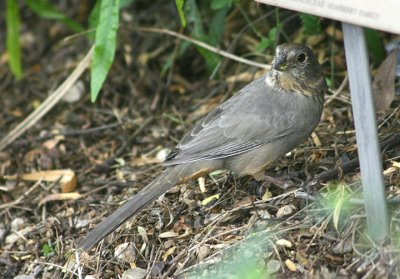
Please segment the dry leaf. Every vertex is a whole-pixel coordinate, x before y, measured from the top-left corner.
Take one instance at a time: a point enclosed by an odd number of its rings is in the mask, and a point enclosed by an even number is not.
[[[397,59],[397,48],[391,52],[381,64],[377,70],[374,76],[373,81],[373,89],[376,111],[384,111],[390,108],[390,106],[395,96],[395,74]]]
[[[168,257],[172,254],[173,254],[176,249],[176,246],[173,246],[171,247],[166,251],[162,257],[163,261],[167,261]]]
[[[292,215],[296,209],[297,208],[293,205],[286,205],[278,209],[278,213],[277,211],[276,216],[278,218],[281,218],[287,216]]]
[[[265,202],[269,200],[272,196],[272,192],[271,192],[268,190],[267,189],[262,197],[262,201],[266,201]]]
[[[288,248],[292,248],[293,246],[291,242],[285,239],[278,239],[276,242],[276,243],[278,246],[282,246]]]
[[[288,260],[285,260],[285,264],[287,268],[291,271],[296,272],[297,270],[296,264],[292,261],[290,259],[286,259]]]
[[[199,177],[198,180],[199,187],[202,193],[205,193],[206,192],[205,183],[205,178],[203,177]]]
[[[215,200],[218,200],[220,196],[219,194],[215,194],[217,195],[213,195],[205,199],[200,203],[204,206]]]
[[[26,174],[21,175],[19,178],[23,180],[30,181],[37,181],[41,180],[45,181],[52,182],[56,181],[60,179],[60,186],[63,193],[72,192],[75,188],[77,183],[77,179],[74,172],[70,169],[65,169],[61,170],[54,170],[42,171]],[[15,175],[8,176],[4,176],[5,179],[15,180],[18,177]]]
[[[119,245],[115,248],[114,253],[114,258],[115,258],[119,261],[127,263],[130,263],[135,262],[136,255],[135,244],[134,242],[126,242],[124,243]]]
[[[159,235],[159,238],[174,238],[178,236],[179,236],[179,234],[175,232],[171,231],[166,231],[168,232],[164,232]]]

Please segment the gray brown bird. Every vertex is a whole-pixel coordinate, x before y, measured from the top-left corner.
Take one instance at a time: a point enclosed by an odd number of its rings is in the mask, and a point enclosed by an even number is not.
[[[213,171],[223,169],[229,170],[237,176],[252,175],[258,180],[263,180],[265,169],[273,162],[307,139],[318,124],[323,110],[324,93],[327,87],[321,67],[312,51],[306,46],[295,44],[282,44],[277,47],[272,64],[272,69],[260,78],[243,87],[239,92],[216,108],[194,126],[182,139],[166,158],[165,162],[166,170],[153,181],[129,200],[125,204],[90,231],[80,243],[79,247],[86,250],[99,242],[129,218],[151,202],[177,184],[181,184],[205,175]]]

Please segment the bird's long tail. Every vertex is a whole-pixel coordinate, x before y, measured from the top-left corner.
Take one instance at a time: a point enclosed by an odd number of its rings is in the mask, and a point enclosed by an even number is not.
[[[189,177],[194,172],[187,166],[179,165],[174,167],[169,168],[129,200],[122,206],[96,226],[93,230],[88,233],[82,241],[81,240],[77,247],[85,250],[89,249],[107,236],[129,218],[164,193],[177,184],[185,182],[193,177]]]

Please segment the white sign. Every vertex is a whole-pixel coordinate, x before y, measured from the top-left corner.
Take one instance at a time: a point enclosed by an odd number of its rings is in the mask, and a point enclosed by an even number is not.
[[[284,8],[329,18],[345,22],[390,32],[400,34],[400,0],[256,0],[256,1]]]

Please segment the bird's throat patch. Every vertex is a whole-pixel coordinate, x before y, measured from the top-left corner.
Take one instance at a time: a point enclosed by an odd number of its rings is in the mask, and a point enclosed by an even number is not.
[[[301,82],[289,75],[275,70],[271,70],[266,76],[265,82],[269,86],[280,91],[293,92],[299,93],[307,96],[311,96],[315,95],[316,91],[312,88],[313,84],[308,84]]]

